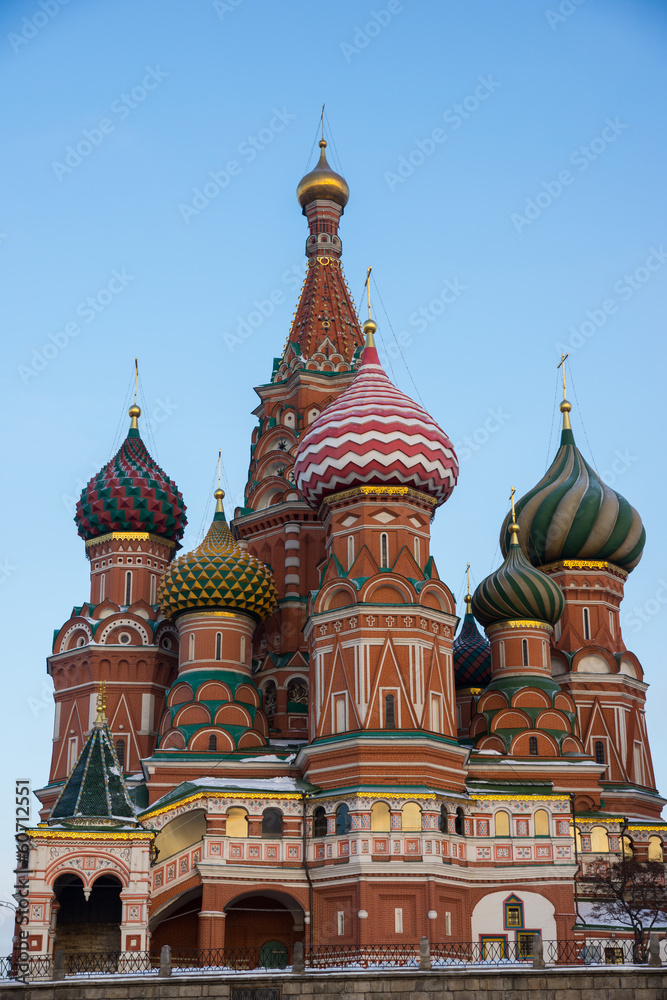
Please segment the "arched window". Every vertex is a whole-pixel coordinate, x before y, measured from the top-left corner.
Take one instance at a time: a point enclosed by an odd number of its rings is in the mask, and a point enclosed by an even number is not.
[[[494,821],[495,835],[497,837],[510,837],[510,816],[508,812],[502,810],[495,813]]]
[[[648,862],[663,862],[663,845],[659,836],[655,835],[649,837],[648,848]]]
[[[103,602],[105,598],[105,584],[106,574],[102,573],[99,579],[99,603]]]
[[[456,834],[463,836],[465,832],[464,818],[464,814],[463,810],[460,806],[456,811],[455,824],[455,830]]]
[[[320,806],[315,809],[313,816],[313,837],[322,837],[327,835],[327,820],[325,811],[323,807]]]
[[[446,806],[443,804],[440,809],[440,814],[438,820],[438,826],[439,832],[444,833],[448,833],[448,816]]]
[[[122,738],[118,738],[115,743],[116,756],[117,756],[121,771],[125,770],[125,760],[126,746],[125,742]]]
[[[127,571],[125,575],[125,605],[129,606],[132,602],[132,571]]]
[[[383,532],[380,539],[381,558],[380,563],[381,568],[388,568],[388,537],[387,533]]]
[[[528,641],[524,638],[522,641],[522,666],[529,666],[528,647]]]
[[[350,535],[347,540],[347,564],[348,571],[352,567],[355,557],[355,549],[354,536]]]
[[[306,707],[308,703],[308,689],[307,682],[301,677],[290,678],[287,688],[287,692],[288,708],[290,703],[294,706],[300,705]]]
[[[336,810],[336,834],[341,835],[345,835],[349,833],[351,829],[351,818],[348,806],[344,803],[341,803]]]
[[[378,832],[389,832],[391,825],[391,819],[389,806],[384,802],[377,802],[372,805],[370,819],[371,827],[371,831]]]
[[[547,811],[543,809],[538,809],[535,814],[534,819],[534,830],[535,836],[548,836],[550,832],[549,821],[549,816]]]
[[[629,836],[625,835],[621,838],[621,847],[622,853],[624,857],[629,859],[633,858],[634,852],[634,847],[632,839]]]
[[[277,709],[277,690],[275,682],[272,680],[268,680],[264,687],[264,711],[268,719],[275,716]]]
[[[217,738],[216,734],[210,734],[208,741],[208,751],[217,751]]]
[[[153,606],[156,602],[157,581],[155,575],[151,575],[150,580],[150,596],[149,603]]]
[[[195,636],[193,632],[189,636],[188,655],[188,659],[192,661],[195,657]]]
[[[262,815],[262,820],[261,835],[265,838],[281,838],[283,835],[283,816],[279,809],[273,808],[266,808]]]
[[[591,833],[591,851],[597,853],[609,853],[609,842],[607,830],[603,827],[597,826],[592,828]]]
[[[414,558],[418,565],[421,565],[420,550],[420,538],[415,536],[414,541]]]
[[[590,616],[589,609],[585,607],[582,612],[583,618],[583,631],[585,640],[590,640],[591,636],[590,629]]]
[[[606,760],[605,749],[604,741],[600,740],[596,740],[594,743],[594,750],[595,762],[598,764],[606,764]]]
[[[529,736],[529,755],[534,756],[538,756],[538,740],[536,736]]]
[[[219,661],[222,657],[222,633],[218,632],[215,637],[215,660]]]
[[[396,727],[395,698],[393,694],[387,694],[384,700],[385,729],[395,729]]]
[[[419,805],[413,802],[408,802],[402,807],[401,822],[401,829],[404,831],[421,831],[422,827],[422,811]]]
[[[232,807],[227,811],[226,828],[226,835],[230,837],[248,837],[248,817],[245,809],[238,807]]]

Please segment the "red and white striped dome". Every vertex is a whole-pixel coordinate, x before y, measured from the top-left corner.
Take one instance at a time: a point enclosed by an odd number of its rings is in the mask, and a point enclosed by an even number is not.
[[[375,347],[370,344],[363,351],[360,369],[352,385],[336,400],[328,406],[306,431],[299,445],[294,469],[296,482],[306,501],[317,509],[324,497],[360,485],[408,486],[436,498],[438,505],[446,501],[457,482],[458,462],[452,443],[428,413],[395,387],[383,370]]]

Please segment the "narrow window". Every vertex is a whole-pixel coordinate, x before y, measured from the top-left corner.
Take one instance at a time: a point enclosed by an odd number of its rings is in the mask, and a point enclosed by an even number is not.
[[[115,747],[116,753],[121,771],[125,770],[125,759],[126,745],[124,740],[119,738],[120,739],[116,740]]]
[[[499,653],[500,665],[501,669],[504,669],[506,664],[505,655],[505,645],[504,640],[500,640],[499,645]]]
[[[452,927],[451,912],[446,910],[445,915],[445,932],[447,936],[451,936],[452,932]]]
[[[208,741],[208,751],[217,751],[217,738],[216,734],[210,734]]]
[[[536,736],[529,736],[529,755],[534,756],[538,756],[538,740]]]
[[[68,745],[68,774],[72,770],[76,761],[78,753],[78,742],[77,737],[69,738]]]
[[[132,602],[132,572],[128,571],[125,575],[125,605],[129,606]]]
[[[535,836],[549,836],[549,817],[547,811],[543,809],[540,809],[536,811],[534,818],[534,832]]]
[[[157,583],[155,575],[151,575],[150,580],[150,598],[149,602],[152,606],[156,603],[156,599]]]
[[[279,809],[273,808],[268,808],[263,811],[262,820],[261,835],[265,838],[282,838],[283,834],[283,816]]]
[[[352,567],[355,557],[355,550],[354,537],[350,535],[347,540],[347,564],[348,571]]]
[[[440,815],[438,820],[438,824],[439,832],[443,833],[443,834],[448,832],[448,820],[446,806],[443,804],[440,809]]]
[[[335,698],[335,731],[338,733],[344,732],[346,728],[346,711],[345,696],[339,696]]]
[[[588,608],[583,608],[583,622],[584,640],[590,640],[590,616]]]
[[[324,808],[320,806],[315,809],[313,816],[313,837],[323,837],[327,835],[327,820]]]
[[[385,729],[396,729],[395,701],[394,695],[390,694],[385,696]]]
[[[615,632],[614,615],[611,610],[609,613],[609,628],[612,639],[615,637]]]
[[[215,660],[219,661],[222,657],[222,634],[218,632],[215,638]]]
[[[418,565],[422,564],[421,563],[420,554],[420,539],[416,536],[414,539],[414,558]]]
[[[522,666],[529,666],[528,653],[528,641],[524,638],[522,641]]]
[[[188,656],[189,660],[194,660],[195,654],[195,636],[193,632],[189,636],[189,652]]]
[[[440,706],[440,698],[436,695],[431,695],[431,731],[438,733],[441,731]]]
[[[337,808],[336,813],[336,835],[345,835],[349,833],[351,828],[351,818],[349,808],[345,803],[341,803]]]
[[[399,934],[403,934],[403,912],[402,908],[395,908],[395,933]]]
[[[343,936],[345,932],[345,916],[344,911],[337,911],[337,930],[339,936]]]
[[[556,623],[555,628],[554,637],[556,642],[560,641],[562,631],[561,624],[560,620]]]
[[[381,563],[380,561],[381,568],[388,568],[388,534],[383,532],[381,535]]]
[[[495,837],[510,837],[510,818],[509,813],[501,810],[495,814],[494,822],[495,826]]]
[[[464,815],[463,810],[460,806],[456,811],[455,824],[455,833],[461,836],[465,835],[464,834]]]
[[[246,663],[246,637],[241,635],[240,642],[240,662],[244,664]]]
[[[606,764],[605,749],[604,742],[601,740],[597,740],[594,744],[594,750],[595,762],[598,764]]]
[[[105,598],[105,586],[106,574],[102,573],[99,579],[99,603],[103,602]]]

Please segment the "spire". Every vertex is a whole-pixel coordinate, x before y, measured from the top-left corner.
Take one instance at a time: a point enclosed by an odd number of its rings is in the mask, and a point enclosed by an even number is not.
[[[138,419],[141,415],[141,410],[137,403],[138,364],[138,358],[135,356],[134,396],[133,405],[129,408],[128,413],[131,419],[130,430],[130,435],[134,432],[136,436],[139,436],[138,423]]]
[[[566,395],[565,365],[565,361],[569,356],[569,352],[561,355],[561,360],[557,368],[561,368],[563,388],[563,399],[560,405],[560,410],[563,415],[563,420],[562,424],[563,436],[565,436],[565,432],[569,431],[571,434],[571,429],[570,414],[572,407]]]
[[[216,504],[214,516],[214,521],[225,521],[224,507],[222,502],[225,496],[225,492],[221,488],[221,450],[219,450],[218,463],[218,484],[217,488],[214,492],[214,497],[216,501]]]
[[[469,561],[466,565],[466,594],[464,599],[466,606],[466,616],[472,616],[472,596],[470,592],[470,565]]]
[[[106,714],[106,686],[103,680],[97,698],[97,717],[87,737],[82,750],[50,814],[49,821],[67,821],[68,825],[99,826],[136,825],[135,815],[109,729]]]

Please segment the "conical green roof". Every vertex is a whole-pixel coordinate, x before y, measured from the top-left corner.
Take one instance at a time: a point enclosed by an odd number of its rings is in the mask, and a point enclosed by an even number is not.
[[[108,727],[107,721],[98,710],[98,718],[87,737],[82,750],[50,814],[49,821],[60,820],[72,821],[79,818],[96,819],[103,821],[135,822],[135,815]]]

